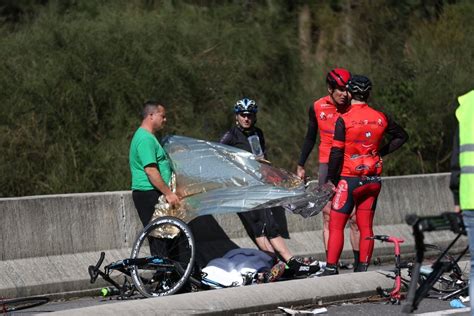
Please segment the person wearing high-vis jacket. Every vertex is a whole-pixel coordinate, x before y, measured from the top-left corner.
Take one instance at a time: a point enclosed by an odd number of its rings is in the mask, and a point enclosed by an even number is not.
[[[458,121],[458,127],[455,134],[451,164],[451,180],[450,187],[453,193],[455,205],[455,211],[462,211],[463,220],[467,230],[469,239],[469,245],[471,256],[470,288],[469,290],[471,297],[474,295],[474,122],[474,89],[468,93],[458,98],[459,105],[456,111],[456,117]]]

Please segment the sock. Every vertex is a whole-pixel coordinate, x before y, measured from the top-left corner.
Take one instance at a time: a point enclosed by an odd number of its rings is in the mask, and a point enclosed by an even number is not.
[[[359,262],[360,251],[358,250],[353,250],[354,260],[354,266],[358,264]]]

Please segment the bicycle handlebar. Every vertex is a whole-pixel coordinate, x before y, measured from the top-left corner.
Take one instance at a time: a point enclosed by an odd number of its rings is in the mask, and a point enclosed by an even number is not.
[[[367,237],[367,239],[370,239],[383,241],[387,241],[389,237],[388,235],[373,235],[375,236]]]
[[[389,242],[397,244],[399,243],[403,243],[404,241],[405,240],[396,237],[385,235],[375,235],[371,237],[367,237],[367,239],[379,240],[383,242]]]
[[[91,265],[88,267],[88,271],[91,279],[90,278],[90,283],[94,283],[96,280],[99,274],[99,269],[102,264],[105,257],[105,252],[101,252],[100,257],[96,265],[95,266]]]
[[[440,215],[436,216],[432,216],[420,217],[413,214],[407,215],[405,220],[408,225],[413,226],[414,230],[421,232],[437,231],[446,230],[450,230],[455,233],[460,233],[465,235],[466,233],[462,217],[460,213],[449,212],[445,212]]]

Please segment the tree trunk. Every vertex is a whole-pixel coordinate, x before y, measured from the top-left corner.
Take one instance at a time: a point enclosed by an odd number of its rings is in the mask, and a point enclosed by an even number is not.
[[[298,24],[299,44],[302,63],[307,66],[310,61],[311,51],[312,44],[311,37],[311,13],[309,5],[305,4],[300,8],[298,15]]]

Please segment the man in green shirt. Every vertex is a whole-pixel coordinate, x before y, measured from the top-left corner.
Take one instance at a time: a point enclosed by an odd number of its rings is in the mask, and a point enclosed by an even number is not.
[[[140,126],[135,133],[130,144],[129,159],[132,181],[132,198],[140,219],[144,226],[148,224],[153,214],[160,195],[164,194],[167,202],[173,206],[177,205],[181,200],[168,186],[171,175],[171,169],[169,160],[165,152],[155,136],[154,133],[162,129],[166,121],[166,114],[164,105],[156,101],[147,101],[144,105],[142,112],[142,121]]]

